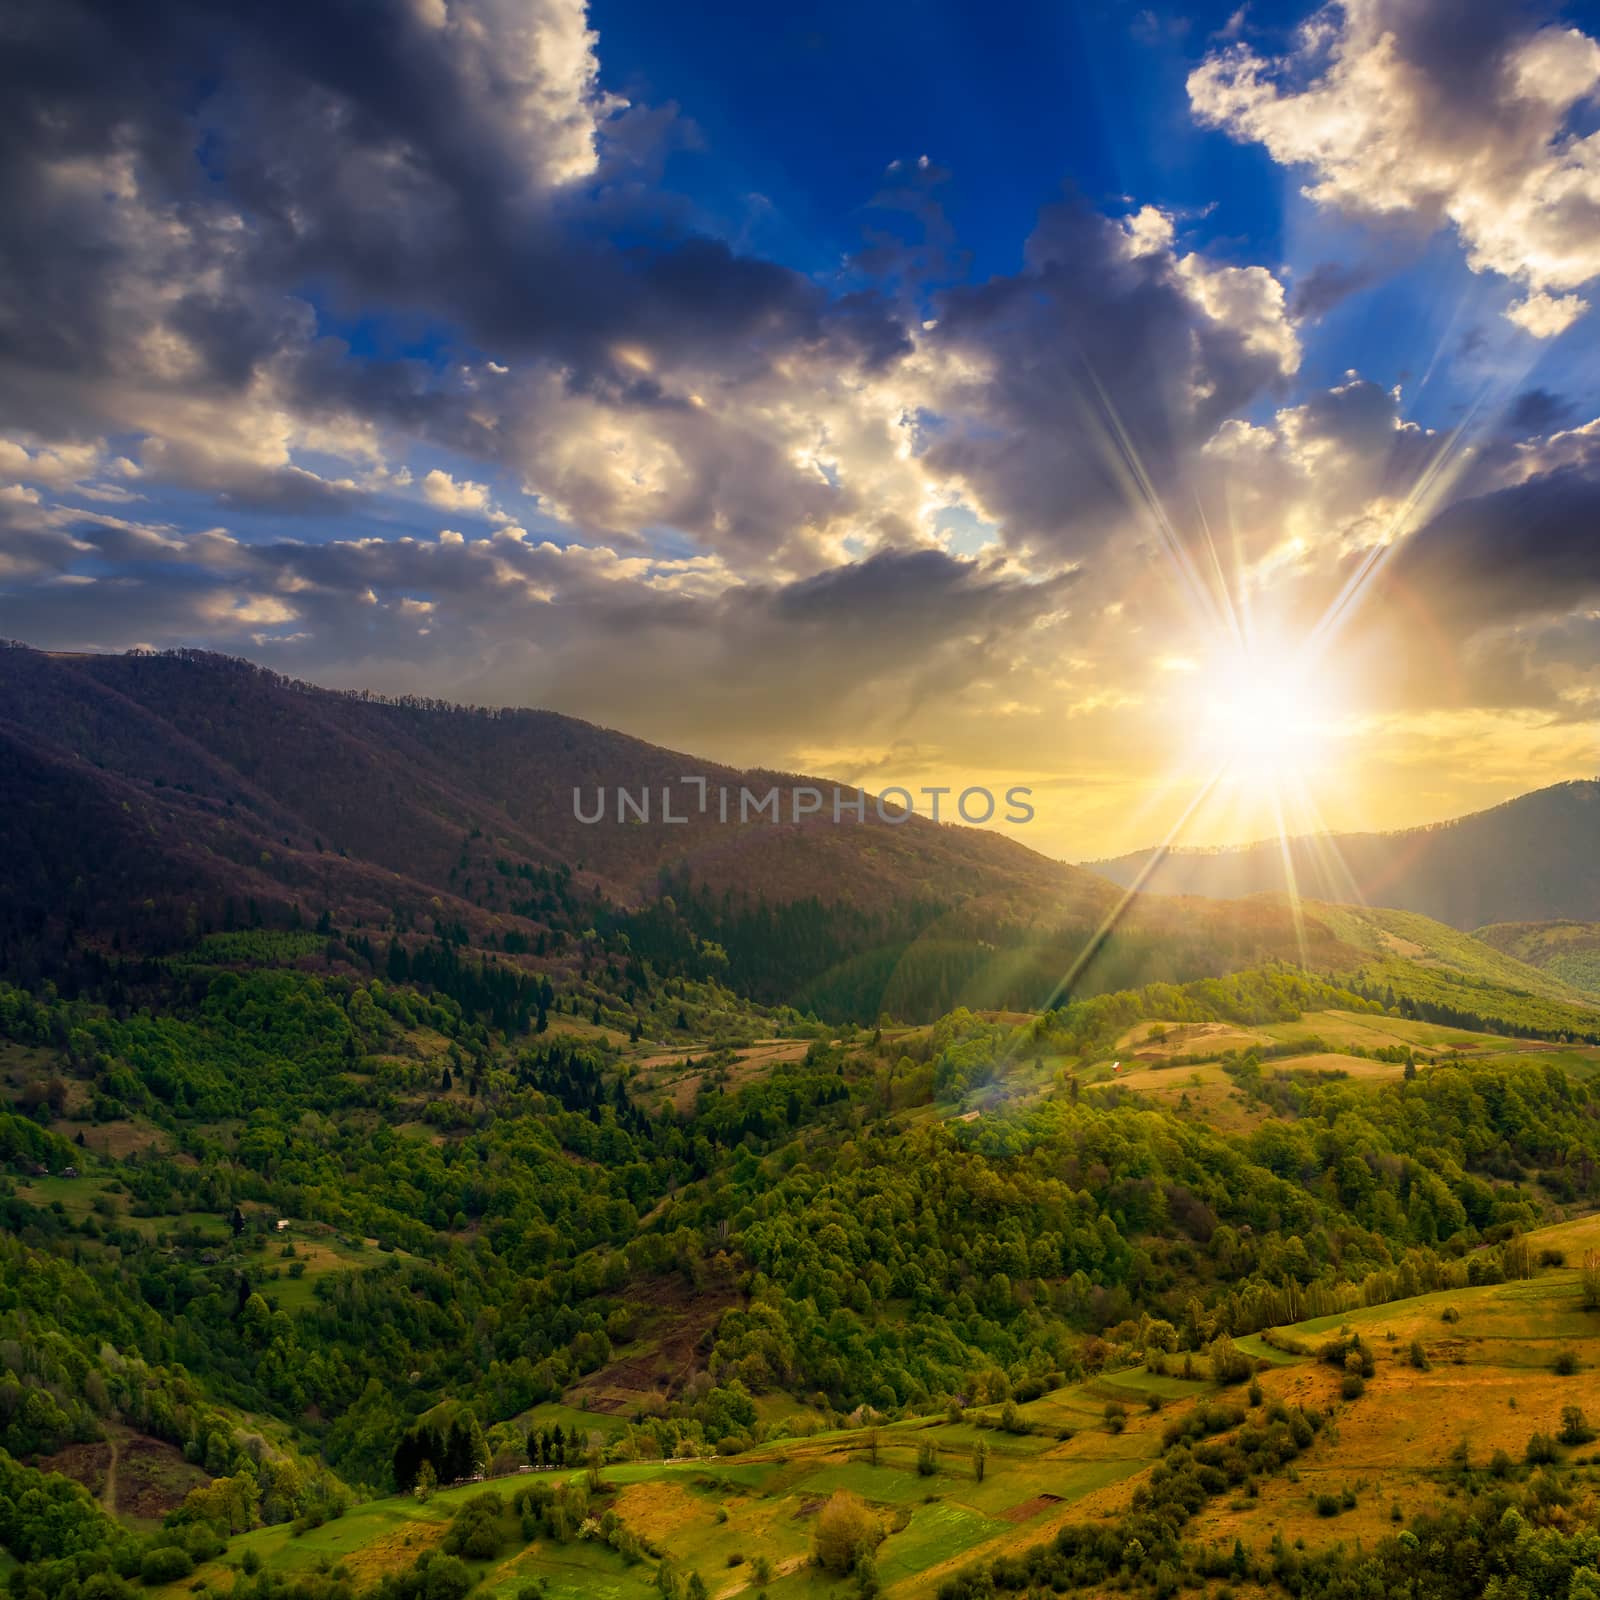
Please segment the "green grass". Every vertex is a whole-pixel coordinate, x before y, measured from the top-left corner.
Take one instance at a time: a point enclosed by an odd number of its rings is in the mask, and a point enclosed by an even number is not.
[[[641,1563],[630,1567],[610,1548],[598,1542],[586,1541],[560,1545],[545,1543],[531,1547],[513,1565],[514,1569],[474,1592],[479,1595],[495,1596],[495,1600],[511,1600],[525,1584],[542,1579],[545,1600],[647,1600],[657,1594],[652,1578],[654,1563]]]
[[[1470,983],[1577,1006],[1591,1004],[1592,998],[1536,967],[1507,954],[1476,937],[1416,913],[1383,908],[1340,906],[1322,902],[1306,902],[1306,912],[1329,926],[1338,938],[1385,960],[1399,957],[1426,970],[1451,973]]]
[[[625,1426],[624,1420],[606,1413],[587,1411],[555,1402],[535,1406],[521,1418],[518,1425],[523,1433],[542,1430],[550,1433],[558,1425],[568,1437],[577,1428],[580,1439],[586,1439],[590,1433],[598,1433],[607,1438],[622,1431]]]
[[[959,1555],[978,1544],[1007,1530],[1008,1524],[987,1517],[953,1500],[917,1506],[905,1528],[891,1535],[879,1549],[877,1560],[879,1579],[886,1585],[915,1575]]]
[[[825,1467],[806,1476],[799,1482],[807,1496],[827,1496],[838,1490],[850,1491],[871,1502],[887,1505],[911,1505],[931,1494],[947,1494],[960,1485],[971,1482],[970,1463],[963,1459],[959,1473],[948,1470],[956,1464],[950,1455],[940,1454],[940,1471],[926,1478],[916,1474],[913,1457],[908,1456],[906,1464],[890,1464],[890,1450],[881,1451],[881,1464],[875,1468],[866,1460]]]

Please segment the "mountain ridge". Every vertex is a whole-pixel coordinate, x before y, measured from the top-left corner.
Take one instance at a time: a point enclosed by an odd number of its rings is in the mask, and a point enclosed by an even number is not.
[[[0,843],[17,866],[0,887],[0,951],[27,970],[58,976],[83,950],[173,952],[218,928],[316,925],[372,951],[371,939],[472,950],[531,973],[586,963],[592,930],[624,930],[656,969],[702,978],[722,977],[752,997],[861,1018],[934,1014],[962,1003],[1000,1009],[1151,982],[1186,982],[1277,960],[1323,972],[1357,972],[1374,954],[1369,937],[1339,919],[1265,897],[1229,901],[1126,894],[1101,876],[1039,854],[998,833],[914,817],[898,823],[812,818],[722,826],[711,811],[680,824],[582,823],[573,816],[573,787],[661,788],[692,774],[735,787],[828,783],[801,775],[738,771],[546,710],[492,710],[318,688],[209,652],[56,656],[15,645],[0,651]],[[1502,955],[1515,987],[1570,1005],[1568,988]]]
[[[1285,890],[1285,849],[1301,896],[1330,903],[1379,905],[1420,913],[1464,931],[1494,923],[1592,919],[1600,914],[1600,855],[1592,846],[1600,834],[1600,779],[1576,779],[1527,793],[1479,812],[1425,826],[1382,833],[1332,833],[1222,847],[1150,848],[1080,864],[1125,887],[1144,877],[1144,892],[1228,899]]]

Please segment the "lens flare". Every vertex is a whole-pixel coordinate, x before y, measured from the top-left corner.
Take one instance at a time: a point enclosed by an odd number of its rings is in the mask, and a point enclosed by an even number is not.
[[[1312,681],[1309,674],[1290,660],[1248,656],[1227,660],[1209,681],[1206,692],[1201,734],[1214,753],[1225,778],[1273,783],[1304,779],[1325,763],[1334,723],[1326,686]]]

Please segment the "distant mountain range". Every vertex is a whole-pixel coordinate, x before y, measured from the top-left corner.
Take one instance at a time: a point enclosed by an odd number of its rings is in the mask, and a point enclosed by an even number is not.
[[[1352,833],[1296,837],[1287,842],[1287,856],[1296,889],[1306,898],[1339,903],[1363,903],[1417,912],[1464,930],[1491,924],[1600,919],[1600,779],[1554,785],[1449,822],[1390,833]],[[1286,891],[1285,845],[1276,839],[1234,848],[1172,850],[1163,855],[1151,848],[1084,865],[1116,883],[1129,886],[1150,868],[1142,887],[1148,893],[1227,898]]]
[[[234,895],[379,915],[395,906],[450,898],[464,916],[500,914],[474,892],[517,869],[567,869],[588,889],[621,905],[655,894],[664,874],[688,870],[703,887],[747,891],[781,903],[811,895],[862,906],[927,896],[950,902],[995,895],[1016,906],[1101,914],[1118,896],[1103,880],[981,829],[939,826],[919,817],[888,825],[867,805],[865,823],[832,823],[832,782],[781,774],[735,771],[546,710],[490,711],[332,691],[296,683],[232,658],[206,654],[55,655],[14,646],[0,649],[0,825],[23,874],[4,887],[14,900],[81,875],[95,877],[104,914],[146,894]],[[787,817],[792,788],[810,783],[826,791],[825,815],[794,821],[720,822],[716,791],[746,787],[759,796],[778,786]],[[618,820],[617,788],[652,795],[654,821]],[[574,789],[589,814],[605,788],[607,817],[589,825],[575,817]],[[705,777],[713,800],[702,813],[681,778]],[[660,821],[660,791],[670,785],[681,825]]]

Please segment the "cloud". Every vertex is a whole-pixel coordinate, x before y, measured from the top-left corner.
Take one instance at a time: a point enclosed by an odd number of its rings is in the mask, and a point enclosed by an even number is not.
[[[476,512],[485,515],[492,509],[489,489],[481,483],[464,480],[458,482],[441,469],[431,469],[421,482],[423,495],[430,504],[448,510]]]
[[[1290,314],[1298,320],[1318,320],[1347,298],[1367,287],[1377,279],[1376,269],[1370,266],[1354,266],[1334,261],[1317,263],[1309,272],[1296,278],[1289,302]]]
[[[1534,337],[1540,339],[1552,338],[1563,332],[1588,310],[1588,302],[1573,294],[1553,296],[1541,291],[1530,294],[1508,307],[1505,314],[1509,320]]]
[[[371,472],[385,452],[417,440],[508,465],[542,494],[541,433],[517,402],[561,393],[609,414],[624,432],[635,415],[687,405],[695,375],[714,372],[726,397],[810,361],[845,375],[883,370],[908,344],[885,299],[871,289],[840,295],[783,265],[747,257],[694,229],[688,203],[642,180],[676,136],[670,114],[635,119],[599,87],[595,40],[580,0],[289,0],[270,9],[161,0],[133,33],[88,0],[27,0],[13,12],[0,73],[0,209],[8,236],[0,260],[0,304],[28,307],[27,317],[0,317],[0,422],[52,435],[127,433],[151,477],[283,513],[347,511],[361,472],[347,485],[318,458],[333,453]],[[398,359],[359,354],[333,329],[352,308],[366,319],[421,317],[440,354]],[[708,489],[737,477],[729,459],[753,430],[739,413],[704,417],[674,448],[708,452],[685,471]],[[740,518],[711,503],[701,519],[708,528]],[[490,392],[480,374],[528,382]],[[750,470],[771,472],[771,450],[754,452]]]
[[[1600,546],[1593,534],[1600,521],[1600,453],[1583,465],[1564,465],[1493,492],[1459,502],[1442,511],[1399,551],[1393,576],[1459,629],[1530,615],[1561,616],[1600,600]]]
[[[1317,203],[1353,214],[1456,230],[1473,271],[1495,273],[1523,285],[1526,292],[1507,314],[1535,338],[1552,338],[1588,308],[1576,291],[1600,273],[1600,133],[1584,134],[1572,124],[1573,111],[1600,85],[1600,42],[1571,27],[1533,24],[1524,8],[1490,0],[1347,0],[1319,11],[1301,29],[1292,51],[1266,58],[1244,43],[1210,54],[1187,80],[1192,110],[1200,121],[1261,145],[1281,164],[1309,169],[1308,195]]]
[[[925,462],[933,476],[961,484],[988,519],[1002,524],[1013,544],[1077,556],[1096,549],[1119,528],[1140,523],[1148,493],[1166,490],[1225,418],[1282,382],[1299,367],[1299,346],[1278,281],[1261,267],[1236,267],[1175,250],[1172,220],[1150,207],[1119,224],[1070,199],[1046,209],[1027,245],[1024,271],[979,285],[954,288],[939,297],[937,325],[918,342],[928,364]]]

